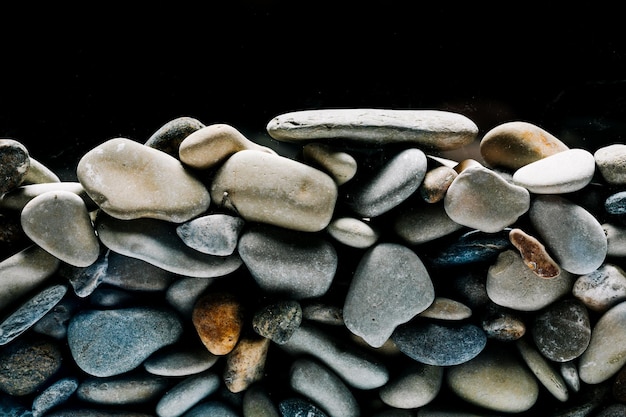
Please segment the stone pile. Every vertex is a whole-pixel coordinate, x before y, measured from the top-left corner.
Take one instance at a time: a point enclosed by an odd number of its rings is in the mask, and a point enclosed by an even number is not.
[[[393,417],[490,416],[512,413],[522,416],[617,416],[626,413],[626,272],[622,269],[626,248],[626,144],[591,150],[572,148],[537,125],[515,121],[498,125],[479,138],[479,128],[464,115],[436,110],[330,109],[281,113],[266,126],[272,148],[253,142],[232,126],[183,117],[168,121],[143,143],[123,137],[106,140],[83,155],[76,168],[76,182],[62,182],[15,139],[0,139],[0,414],[13,416],[238,417]],[[446,153],[478,142],[480,158],[457,161],[446,158]],[[300,149],[292,158],[280,153],[282,145]]]

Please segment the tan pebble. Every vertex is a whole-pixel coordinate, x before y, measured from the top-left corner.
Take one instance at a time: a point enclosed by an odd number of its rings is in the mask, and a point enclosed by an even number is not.
[[[69,191],[81,197],[87,207],[90,211],[97,209],[97,206],[89,196],[79,182],[47,182],[49,183],[29,184],[18,187],[0,197],[0,208],[15,211],[21,211],[28,202],[34,198],[46,192],[53,191]]]
[[[486,133],[480,143],[480,152],[485,162],[492,167],[500,167],[515,170],[550,155],[569,149],[563,142],[543,129],[533,124],[519,121],[515,121],[498,125]]]
[[[251,339],[245,338],[240,340],[234,349],[227,355],[226,366],[223,377],[226,386],[231,392],[236,393],[244,391],[252,384],[258,381],[263,377],[267,355],[270,343],[270,339],[264,338]]]
[[[435,203],[440,201],[443,199],[448,188],[454,179],[459,174],[454,169],[447,166],[440,166],[426,172],[426,174],[419,188],[419,191],[422,199],[428,203]]]
[[[470,317],[472,313],[471,309],[462,303],[445,297],[436,297],[432,304],[425,310],[418,314],[419,316],[429,318],[447,320],[462,320]]]
[[[241,304],[234,296],[228,293],[208,293],[200,298],[196,303],[192,315],[192,322],[202,342],[209,351],[215,355],[225,355],[232,351],[239,339],[243,324],[243,313]]]
[[[353,178],[357,171],[357,163],[354,157],[347,153],[336,150],[327,145],[316,143],[306,144],[303,148],[303,155],[304,161],[315,165],[333,177],[338,185],[341,185]]]
[[[483,165],[479,162],[474,159],[466,159],[459,162],[459,163],[454,166],[454,171],[458,174],[464,171],[469,168],[474,167],[483,167]]]
[[[37,160],[31,157],[30,158],[30,167],[25,176],[22,182],[22,185],[33,184],[45,183],[60,182],[60,178],[52,171],[47,167]]]
[[[529,235],[519,228],[514,228],[509,233],[509,238],[511,242],[519,251],[525,264],[538,276],[542,278],[553,278],[558,276],[561,272],[560,268],[556,262],[551,258],[543,244],[537,239]]]

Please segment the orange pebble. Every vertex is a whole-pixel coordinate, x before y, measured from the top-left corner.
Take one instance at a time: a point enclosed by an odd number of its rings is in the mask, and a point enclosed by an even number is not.
[[[243,323],[243,313],[241,304],[232,294],[226,293],[208,293],[200,298],[195,304],[192,315],[192,322],[202,342],[209,351],[215,355],[225,355],[232,351],[239,339]]]

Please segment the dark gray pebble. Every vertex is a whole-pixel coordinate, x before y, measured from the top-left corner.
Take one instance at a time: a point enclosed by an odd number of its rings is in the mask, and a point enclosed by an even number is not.
[[[495,260],[500,253],[505,250],[511,248],[511,244],[508,236],[510,229],[506,228],[502,232],[492,233],[487,233],[476,230],[471,231],[464,234],[451,244],[431,257],[431,261],[434,266],[443,268],[450,267],[456,267],[479,263],[486,263]]]
[[[162,151],[178,159],[179,157],[179,148],[182,141],[190,134],[206,126],[195,118],[183,116],[169,121],[152,134],[145,143],[145,145]]]
[[[311,403],[302,399],[296,398],[292,398],[283,400],[279,404],[279,410],[282,417],[300,417],[304,416],[309,417],[329,417],[324,412]]]
[[[609,196],[605,201],[604,207],[607,213],[615,215],[621,215],[626,214],[626,191],[621,191],[616,193]]]
[[[287,342],[293,333],[300,325],[303,315],[301,305],[296,301],[282,301],[263,307],[255,313],[252,322],[253,328],[256,333],[277,343],[282,344]]]

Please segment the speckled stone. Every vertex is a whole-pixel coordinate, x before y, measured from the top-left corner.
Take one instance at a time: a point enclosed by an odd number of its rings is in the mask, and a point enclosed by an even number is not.
[[[408,244],[415,245],[426,243],[451,234],[462,229],[464,226],[452,220],[446,212],[443,203],[438,203],[418,205],[409,207],[405,210],[400,211],[395,217],[393,221],[393,231]]]
[[[304,400],[300,398],[287,398],[279,402],[279,408],[282,417],[298,417],[302,416],[311,417],[329,417],[329,416],[309,401]]]
[[[407,409],[412,409],[424,406],[434,400],[439,393],[442,385],[444,374],[444,369],[443,367],[417,363],[409,363],[383,387],[379,391],[379,396],[384,403],[394,408]]]
[[[33,417],[41,417],[54,408],[66,402],[74,393],[78,387],[79,383],[77,378],[73,377],[66,377],[55,382],[38,394],[34,399],[32,405],[32,413]]]
[[[379,232],[368,223],[359,219],[350,217],[340,217],[332,220],[329,224],[326,230],[334,239],[343,244],[354,248],[365,249],[375,244],[379,237]]]
[[[225,367],[223,375],[223,380],[227,388],[230,392],[237,393],[243,392],[251,385],[256,382],[261,380],[265,374],[265,365],[270,344],[270,340],[266,338],[253,338],[245,337],[240,339],[234,349],[227,355]]]
[[[187,136],[205,126],[200,120],[187,116],[181,116],[167,122],[151,135],[145,143],[145,145],[162,151],[178,159],[180,144]]]
[[[343,185],[354,177],[358,168],[357,162],[353,156],[346,152],[335,149],[327,144],[317,143],[310,143],[303,146],[302,150],[303,158],[305,162],[322,170],[330,175],[338,185]]]
[[[212,255],[221,256],[226,256],[230,255],[235,251],[240,234],[244,226],[245,222],[242,218],[225,214],[216,213],[196,218],[177,227],[176,232],[186,245],[200,252]]]
[[[239,339],[243,324],[243,307],[239,299],[230,293],[222,292],[209,292],[202,296],[195,304],[192,315],[192,322],[201,341],[210,352],[215,355],[224,355],[232,351]]]
[[[572,290],[572,294],[578,299],[583,302],[586,307],[593,311],[604,312],[614,305],[626,300],[626,272],[620,267],[611,263],[605,263],[599,268],[591,273],[580,276],[576,281]]]
[[[280,301],[263,307],[255,312],[252,321],[253,328],[256,333],[276,343],[281,344],[286,343],[295,331],[300,325],[303,315],[302,309],[298,301],[288,300],[286,301]]]
[[[177,159],[164,152],[125,138],[117,138],[109,140],[86,153],[80,160],[77,167],[77,178],[93,201],[103,210],[111,216],[125,220],[146,217],[180,223],[188,220],[206,211],[211,201],[209,193],[204,185],[189,173]]]
[[[426,203],[437,203],[443,199],[449,187],[458,174],[453,168],[444,165],[429,170],[427,171],[423,180],[418,189],[421,197]]]
[[[560,374],[548,360],[543,356],[539,352],[535,347],[524,338],[520,338],[515,343],[524,361],[543,386],[556,398],[563,403],[569,399],[569,393],[566,385]]]
[[[323,139],[346,139],[363,143],[379,144],[392,143],[408,143],[424,147],[445,150],[460,148],[474,141],[478,132],[478,127],[467,117],[457,113],[435,110],[407,110],[355,108],[353,109],[333,109],[305,110],[281,114],[269,121],[266,130],[271,137],[280,141],[295,142]]]
[[[181,377],[196,374],[210,369],[217,361],[219,357],[214,355],[199,343],[192,345],[188,343],[182,345],[171,345],[162,349],[153,354],[143,362],[143,368],[150,374],[167,377]]]
[[[152,375],[140,374],[136,375],[127,375],[105,378],[88,377],[81,382],[76,391],[76,395],[80,400],[92,403],[102,404],[111,406],[118,405],[146,403],[160,398],[170,385],[170,381],[165,378]]]
[[[1,195],[19,186],[24,179],[30,167],[30,156],[26,147],[21,143],[16,140],[8,138],[2,138],[0,141],[0,178],[2,178],[0,185],[0,195]]]
[[[598,169],[603,179],[608,183],[614,185],[622,185],[626,184],[626,144],[610,144],[612,145],[603,146],[597,149],[593,155]]]
[[[509,238],[511,242],[518,250],[525,264],[538,276],[542,278],[553,278],[558,276],[561,272],[559,265],[554,261],[541,242],[535,237],[530,235],[518,228],[514,228],[509,233]]]
[[[605,201],[604,206],[607,213],[614,215],[622,215],[626,214],[626,191],[620,191],[610,195]]]
[[[193,407],[205,398],[216,391],[220,385],[220,379],[218,375],[211,371],[207,371],[202,373],[188,377],[179,382],[168,390],[157,403],[155,410],[158,417],[178,417],[183,415]],[[198,416],[203,414],[194,414]]]

